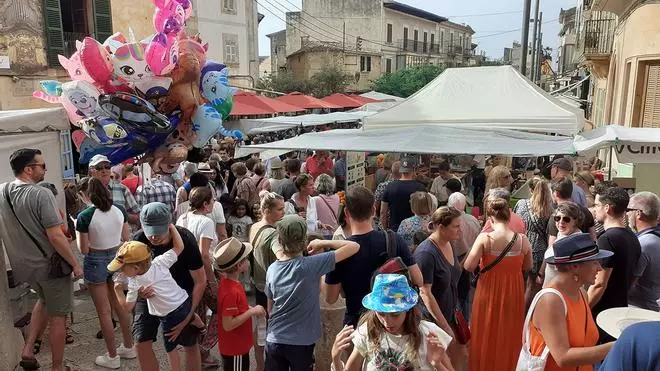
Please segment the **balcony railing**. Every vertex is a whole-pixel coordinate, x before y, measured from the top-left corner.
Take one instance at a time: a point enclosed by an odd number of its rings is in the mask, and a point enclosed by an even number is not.
[[[583,52],[586,58],[591,57],[608,55],[612,52],[612,48],[616,23],[616,19],[599,19],[597,20],[585,20],[583,28],[583,34],[581,40],[580,40],[583,47]]]
[[[432,44],[427,42],[411,40],[412,39],[403,39],[398,41],[397,46],[399,51],[416,53],[420,54],[435,55],[442,56],[440,55],[455,56],[459,55],[468,56],[472,54],[471,49],[458,45],[445,45],[442,47],[438,44]]]

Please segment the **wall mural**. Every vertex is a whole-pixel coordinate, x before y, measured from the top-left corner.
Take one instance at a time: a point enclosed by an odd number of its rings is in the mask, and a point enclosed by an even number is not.
[[[10,70],[15,73],[34,73],[47,69],[44,34],[43,27],[42,4],[41,0],[0,0],[0,56],[8,56],[10,61]]]

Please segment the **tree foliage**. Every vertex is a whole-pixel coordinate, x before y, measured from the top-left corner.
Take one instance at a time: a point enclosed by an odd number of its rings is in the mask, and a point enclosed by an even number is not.
[[[286,72],[282,71],[259,79],[256,84],[256,88],[285,93],[298,92],[315,96],[316,97],[324,97],[334,93],[341,93],[345,92],[347,87],[353,82],[353,78],[336,65],[326,64],[316,73],[309,79],[304,79],[296,77],[292,72]]]
[[[423,65],[421,66],[416,66],[399,70],[393,73],[384,75],[373,82],[373,90],[383,93],[406,98],[413,94],[437,77],[446,67],[438,65]]]

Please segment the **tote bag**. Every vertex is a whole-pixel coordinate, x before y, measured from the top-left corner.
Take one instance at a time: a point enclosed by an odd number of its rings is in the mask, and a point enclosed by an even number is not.
[[[562,295],[556,289],[550,288],[545,288],[537,293],[533,300],[526,316],[523,329],[522,346],[516,368],[516,371],[544,371],[549,353],[549,349],[546,345],[540,356],[532,355],[529,342],[531,318],[537,303],[544,294],[553,294],[559,296],[564,306],[565,312],[567,311],[566,304]]]

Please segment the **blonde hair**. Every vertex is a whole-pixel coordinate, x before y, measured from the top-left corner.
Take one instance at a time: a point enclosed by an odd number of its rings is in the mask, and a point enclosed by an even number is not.
[[[508,167],[501,165],[499,165],[492,168],[489,173],[487,177],[486,186],[486,191],[494,188],[502,188],[509,189],[511,185],[511,173]]]
[[[553,212],[551,203],[551,199],[548,181],[540,177],[533,177],[529,184],[532,194],[530,200],[531,212],[538,217],[544,219],[549,217]]]
[[[410,204],[412,212],[417,215],[425,216],[431,214],[432,210],[433,199],[429,193],[425,192],[415,192],[410,195]]]
[[[266,190],[263,190],[259,192],[260,204],[261,212],[272,209],[276,206],[278,200],[284,201],[284,197],[274,192],[270,192]]]

